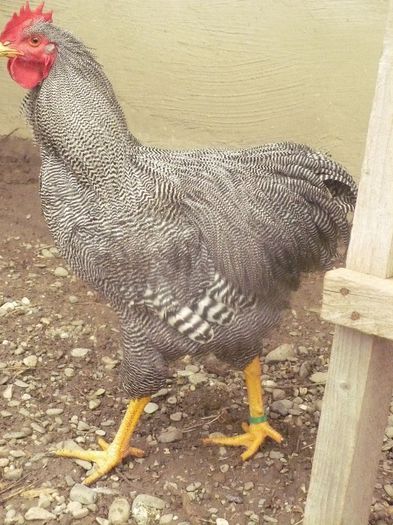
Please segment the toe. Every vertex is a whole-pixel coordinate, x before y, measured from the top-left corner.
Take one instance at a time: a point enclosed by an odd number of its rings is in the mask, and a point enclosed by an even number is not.
[[[98,441],[98,444],[102,450],[107,450],[109,447],[109,443],[108,443],[102,438],[98,438],[97,443]]]
[[[100,453],[99,451],[87,450],[88,451],[80,450],[76,450],[60,449],[55,452],[55,456],[64,457],[77,459],[96,462],[99,457]]]

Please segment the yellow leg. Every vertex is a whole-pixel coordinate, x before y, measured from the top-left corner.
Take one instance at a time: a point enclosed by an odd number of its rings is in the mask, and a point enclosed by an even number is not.
[[[121,462],[125,457],[130,456],[143,457],[144,452],[138,448],[129,447],[129,442],[133,434],[135,428],[140,418],[144,408],[149,401],[151,397],[144,397],[130,402],[125,415],[121,423],[117,433],[112,443],[108,444],[105,440],[99,438],[98,443],[102,449],[101,451],[89,450],[85,451],[64,449],[56,451],[56,456],[74,458],[93,462],[97,464],[96,470],[82,482],[86,485],[89,485],[105,475]]]
[[[216,437],[203,439],[205,444],[216,444],[226,446],[243,446],[247,449],[241,456],[243,460],[247,460],[256,453],[264,441],[267,436],[280,444],[283,439],[281,435],[270,426],[264,411],[263,398],[263,390],[261,384],[261,367],[259,357],[256,357],[244,370],[245,381],[247,388],[250,415],[249,424],[243,422],[242,427],[245,433],[234,437]]]

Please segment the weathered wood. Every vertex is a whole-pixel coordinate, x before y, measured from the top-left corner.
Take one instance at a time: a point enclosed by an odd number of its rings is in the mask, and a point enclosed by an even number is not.
[[[343,268],[327,272],[325,277],[321,317],[329,322],[355,329],[370,335],[374,335],[388,339],[393,340],[393,279],[383,279]]]
[[[303,525],[367,525],[378,462],[393,384],[393,343],[344,327],[337,327],[333,343],[330,365],[314,458],[311,478]],[[383,278],[391,277],[393,273],[393,33],[393,3],[390,3],[383,55],[380,62],[376,90],[371,114],[358,200],[347,263],[349,269]]]
[[[321,418],[313,463],[312,476],[303,525],[367,525],[374,486],[377,463],[380,455],[389,402],[391,398],[393,377],[393,361],[391,345],[384,341],[344,327],[338,327],[335,334],[334,347],[331,358]]]

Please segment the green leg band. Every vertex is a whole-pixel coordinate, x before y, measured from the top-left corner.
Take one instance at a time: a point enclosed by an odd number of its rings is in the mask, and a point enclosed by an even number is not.
[[[249,423],[251,424],[255,424],[267,422],[267,416],[265,415],[262,416],[252,417],[249,418]]]

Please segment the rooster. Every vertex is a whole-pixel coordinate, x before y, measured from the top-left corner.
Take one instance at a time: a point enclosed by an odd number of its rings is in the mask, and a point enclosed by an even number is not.
[[[40,192],[43,214],[61,254],[79,277],[87,282],[111,304],[119,318],[123,340],[122,383],[130,402],[123,420],[112,442],[99,441],[101,450],[59,450],[57,455],[92,461],[96,464],[95,471],[83,481],[90,484],[109,472],[128,455],[141,456],[143,451],[129,446],[135,427],[152,395],[165,384],[168,374],[168,363],[185,355],[198,356],[211,352],[234,367],[244,370],[250,416],[243,433],[234,437],[214,437],[206,439],[205,443],[244,447],[243,460],[250,458],[268,437],[279,443],[284,438],[269,424],[263,402],[260,356],[263,338],[278,324],[291,292],[297,288],[302,273],[329,267],[335,256],[339,239],[347,244],[349,235],[347,213],[355,208],[356,185],[345,169],[325,155],[303,145],[291,143],[270,144],[243,150],[214,150],[174,151],[145,147],[129,132],[126,120],[109,81],[91,51],[73,35],[53,25],[51,12],[44,12],[43,3],[32,11],[28,2],[8,22],[0,36],[0,56],[8,58],[8,71],[13,80],[29,91],[22,106],[41,153]]]

